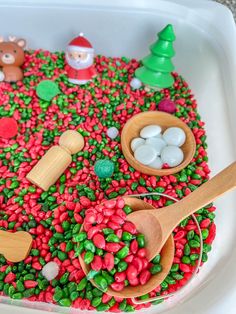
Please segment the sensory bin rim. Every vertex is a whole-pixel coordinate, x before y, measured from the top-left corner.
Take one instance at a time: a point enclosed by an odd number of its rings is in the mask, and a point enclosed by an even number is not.
[[[30,307],[34,306],[32,304],[28,303],[28,306]],[[218,167],[220,166],[215,166],[215,168],[214,167],[213,168],[213,173],[216,167],[217,168]],[[10,309],[9,307],[10,311],[12,311],[14,307],[10,307]],[[205,267],[209,267],[208,266],[209,261],[206,266],[205,264]],[[229,68],[230,69],[228,69],[230,73],[232,69]],[[213,313],[213,312],[211,312],[211,309],[210,312],[208,312],[207,313]],[[19,313],[19,308],[17,308],[17,309]],[[17,303],[17,301],[13,301],[16,303]],[[201,1],[202,3],[205,1]],[[66,310],[64,309],[63,309],[64,311]],[[205,314],[206,312],[205,312],[204,313],[204,314]],[[214,311],[215,314],[216,314],[216,311],[215,313]],[[218,313],[219,313],[221,312],[217,312]],[[218,203],[217,201],[216,203]],[[201,312],[202,314],[203,312]],[[8,3],[9,5],[9,2]],[[212,3],[211,4],[212,6]],[[181,74],[182,74],[182,73],[181,72]],[[186,76],[185,75],[185,77],[186,77]],[[189,80],[188,79],[188,81],[189,81]],[[193,89],[193,86],[192,87]],[[204,119],[205,121],[205,118]],[[211,258],[212,258],[212,257],[211,256]],[[12,303],[13,303],[14,302],[12,302]],[[23,301],[23,303],[24,303],[24,302]],[[4,309],[3,308],[3,310],[4,310]],[[24,309],[23,308],[23,310],[24,310]],[[177,309],[176,308],[176,310],[177,310]],[[26,309],[26,311],[27,311],[27,310]],[[38,312],[38,311],[37,310],[37,312]],[[172,311],[171,310],[171,312],[172,312]],[[176,312],[175,311],[175,313],[176,313]]]

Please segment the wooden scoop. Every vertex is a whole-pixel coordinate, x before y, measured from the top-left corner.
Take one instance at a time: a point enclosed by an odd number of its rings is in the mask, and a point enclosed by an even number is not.
[[[218,197],[228,191],[236,187],[236,161],[207,182],[202,185],[196,190],[180,201],[172,205],[158,209],[152,210],[144,210],[136,211],[128,215],[127,219],[135,224],[138,230],[144,234],[147,243],[148,259],[150,260],[160,252],[169,236],[170,236],[175,227],[184,219],[195,212],[213,201]]]
[[[161,259],[160,263],[162,267],[162,271],[152,276],[151,278],[145,285],[133,287],[131,286],[125,287],[122,291],[118,292],[113,290],[109,287],[106,293],[110,295],[119,297],[128,298],[138,297],[149,292],[157,287],[165,278],[168,274],[172,265],[174,256],[174,251],[175,249],[173,237],[174,236],[170,235],[167,240],[161,252]],[[145,212],[151,210],[151,212],[154,208],[153,206],[139,199],[132,197],[124,197],[125,203],[131,207],[133,211],[140,210],[144,210]],[[90,266],[85,264],[83,259],[80,255],[79,258],[80,264],[85,274],[87,275],[91,269]],[[92,280],[90,280],[93,285],[96,286],[95,282]],[[142,232],[142,228],[137,230],[140,232]]]
[[[20,231],[13,233],[5,231],[0,230],[0,254],[2,254],[8,261],[16,263],[21,261],[25,259],[28,255],[32,245],[32,238],[30,234],[26,232],[22,231]]]

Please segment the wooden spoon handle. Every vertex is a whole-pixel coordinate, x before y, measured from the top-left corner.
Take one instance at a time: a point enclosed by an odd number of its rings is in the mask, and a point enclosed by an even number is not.
[[[181,221],[201,208],[205,206],[213,201],[218,197],[226,192],[231,190],[236,187],[236,162],[234,162],[226,168],[216,175],[211,179],[202,185],[193,192],[187,196],[177,203],[173,205],[159,209],[154,212],[159,218],[163,224],[168,225],[168,227],[174,229]],[[173,208],[175,205],[175,209]]]
[[[25,259],[28,255],[32,245],[32,240],[33,240],[30,234],[26,232],[22,231],[20,231],[13,233],[5,231],[0,230],[0,252],[8,261],[15,262],[19,262]]]

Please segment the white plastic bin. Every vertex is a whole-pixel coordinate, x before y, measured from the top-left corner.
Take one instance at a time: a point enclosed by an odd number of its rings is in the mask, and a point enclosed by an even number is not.
[[[53,50],[63,50],[69,40],[83,31],[93,44],[98,53],[113,56],[127,56],[139,58],[147,54],[149,44],[153,42],[158,31],[168,23],[173,23],[177,38],[175,44],[176,56],[174,60],[177,71],[185,77],[197,98],[200,112],[206,124],[208,138],[210,165],[214,174],[235,159],[236,111],[236,30],[232,15],[228,9],[216,2],[197,0],[179,0],[172,1],[150,0],[121,0],[117,1],[95,0],[32,0],[0,1],[0,23],[1,35],[14,35],[27,38],[29,48],[41,48]],[[209,261],[205,264],[189,289],[185,293],[162,304],[141,312],[158,313],[165,311],[170,314],[220,314],[225,313],[234,314],[236,303],[236,252],[235,248],[236,228],[236,208],[235,204],[236,192],[231,192],[216,202],[218,208],[216,221],[217,225],[217,235],[212,251],[209,255]],[[0,301],[0,313],[22,314],[26,313],[38,314],[46,310],[64,313],[79,313],[78,310],[59,307],[41,303],[32,303],[24,301],[15,301],[2,297]]]

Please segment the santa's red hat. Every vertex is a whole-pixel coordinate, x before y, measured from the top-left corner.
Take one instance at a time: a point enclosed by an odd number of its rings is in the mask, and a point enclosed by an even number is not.
[[[83,33],[80,33],[78,37],[74,38],[68,45],[68,46],[67,50],[71,51],[94,52],[94,50],[90,42],[84,37]]]

